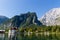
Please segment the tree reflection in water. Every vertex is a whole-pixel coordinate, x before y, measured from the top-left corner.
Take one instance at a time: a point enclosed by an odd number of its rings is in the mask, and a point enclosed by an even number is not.
[[[24,33],[25,34],[22,34],[18,33],[18,34],[14,36],[14,37],[9,39],[7,34],[0,34],[0,40],[60,40],[60,34],[54,34],[46,35],[37,33],[37,36],[36,34],[32,34],[28,35]]]

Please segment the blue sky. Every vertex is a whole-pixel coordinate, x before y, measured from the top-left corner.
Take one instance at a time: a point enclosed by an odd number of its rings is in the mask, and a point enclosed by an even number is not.
[[[60,0],[0,0],[0,15],[2,15],[6,16],[10,18],[14,16],[15,15],[17,15],[28,12],[28,11],[32,12],[36,12],[39,19],[40,17],[41,19],[42,15],[43,15],[49,10],[53,8],[57,8],[60,7]]]

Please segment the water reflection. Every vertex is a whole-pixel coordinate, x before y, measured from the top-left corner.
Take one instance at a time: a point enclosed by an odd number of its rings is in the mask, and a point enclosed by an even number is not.
[[[29,34],[29,35],[25,33],[24,34],[20,33],[22,34],[18,33],[18,34],[14,36],[14,37],[9,39],[8,36],[8,34],[0,34],[0,40],[60,40],[60,34],[55,34],[51,35],[53,34],[47,35],[37,33]]]
[[[21,34],[20,36],[20,40],[60,40],[60,34],[55,34],[51,35],[53,34],[47,35],[42,34],[36,33],[38,34],[33,34],[29,35],[25,34],[26,35]]]
[[[4,40],[5,34],[4,33],[0,33],[0,40]]]

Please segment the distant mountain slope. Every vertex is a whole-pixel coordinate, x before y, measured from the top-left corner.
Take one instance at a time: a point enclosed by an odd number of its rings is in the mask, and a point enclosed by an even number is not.
[[[13,17],[7,21],[2,24],[2,26],[5,25],[7,27],[23,27],[33,25],[33,24],[37,25],[41,25],[43,24],[39,21],[38,20],[35,12],[27,12],[29,13],[20,14],[22,15],[17,15]]]
[[[1,16],[0,14],[0,24],[1,24],[7,20],[10,19],[4,16]]]
[[[60,25],[60,8],[54,8],[52,9],[45,13],[47,14],[43,15],[41,19],[40,20],[43,24],[44,25],[50,26],[53,25]]]

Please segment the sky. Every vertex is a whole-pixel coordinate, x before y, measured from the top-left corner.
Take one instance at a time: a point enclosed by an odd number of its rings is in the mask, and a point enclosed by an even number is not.
[[[10,18],[16,15],[21,15],[19,14],[30,12],[28,11],[32,12],[36,12],[38,18],[40,18],[48,11],[53,8],[57,8],[60,7],[60,0],[0,0],[0,15],[2,15]]]

